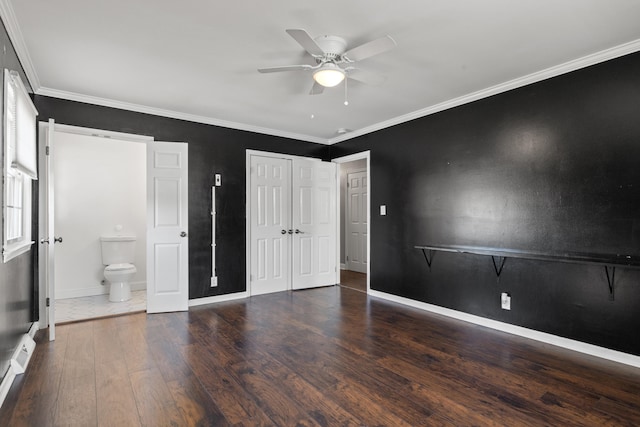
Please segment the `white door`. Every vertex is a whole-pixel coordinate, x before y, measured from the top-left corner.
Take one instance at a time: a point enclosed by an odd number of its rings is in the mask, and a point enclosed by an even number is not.
[[[250,161],[250,239],[250,294],[255,295],[283,291],[289,289],[290,250],[289,243],[291,239],[290,210],[290,160],[279,158],[265,157],[252,155]]]
[[[336,237],[337,224],[336,217],[336,164],[314,160],[295,158],[293,162],[292,202],[293,250],[292,289],[300,289],[337,284]]]
[[[158,142],[148,142],[147,147],[147,312],[151,313],[188,310],[188,192],[188,145],[184,143]]]
[[[39,253],[40,287],[41,296],[39,305],[40,321],[40,328],[49,327],[49,340],[55,340],[55,243],[62,240],[56,238],[54,232],[54,177],[53,172],[54,140],[55,122],[51,118],[48,123],[40,123],[40,138],[39,149],[40,165],[39,184],[40,202],[44,209],[40,209],[39,223],[41,224]]]
[[[347,174],[347,205],[345,226],[346,246],[346,266],[348,270],[366,273],[367,269],[367,205],[368,201],[367,176],[366,170],[362,172],[356,172]]]

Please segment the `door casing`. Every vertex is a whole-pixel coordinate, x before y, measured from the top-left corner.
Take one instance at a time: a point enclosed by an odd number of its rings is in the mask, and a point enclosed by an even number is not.
[[[362,159],[366,159],[366,173],[368,189],[368,199],[366,216],[367,220],[367,243],[366,241],[367,261],[366,270],[367,294],[370,290],[371,264],[370,248],[371,234],[371,200],[372,188],[371,171],[370,150],[361,152],[333,159],[331,161],[338,164],[338,174],[340,174],[340,164]],[[336,192],[338,211],[340,210],[340,183],[336,182],[338,187]],[[339,259],[341,251],[339,239],[337,239],[337,265],[340,265]],[[338,221],[338,236],[340,233],[340,221]]]
[[[141,143],[153,142],[154,138],[149,136],[109,131],[55,123],[54,128],[56,132],[60,132],[92,136],[98,135],[109,138]],[[45,328],[49,326],[49,316],[46,304],[46,300],[49,296],[46,284],[46,271],[44,251],[41,244],[39,244],[38,281],[38,286],[39,328]],[[41,175],[39,182],[39,204],[38,208],[39,214],[39,224],[43,224],[45,220],[46,198],[46,189],[47,181],[45,176]],[[47,140],[47,134],[50,124],[42,121],[38,123],[39,128],[38,145],[40,164],[42,166]],[[43,234],[43,227],[40,227],[38,234],[38,242],[42,239],[48,237]],[[50,301],[52,308],[55,304],[55,298]],[[152,260],[147,260],[148,264]]]

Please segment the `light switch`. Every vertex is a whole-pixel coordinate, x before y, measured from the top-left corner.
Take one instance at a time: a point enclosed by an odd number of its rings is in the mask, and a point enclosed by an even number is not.
[[[380,214],[381,216],[385,216],[387,212],[386,209],[386,205],[380,205]]]
[[[221,174],[215,174],[215,186],[221,186]]]

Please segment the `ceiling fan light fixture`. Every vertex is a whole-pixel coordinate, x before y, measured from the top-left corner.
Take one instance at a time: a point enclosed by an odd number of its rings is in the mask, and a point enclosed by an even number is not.
[[[316,82],[321,85],[325,87],[334,87],[341,83],[345,78],[345,74],[343,70],[335,64],[331,63],[327,63],[320,68],[314,72],[313,77]]]

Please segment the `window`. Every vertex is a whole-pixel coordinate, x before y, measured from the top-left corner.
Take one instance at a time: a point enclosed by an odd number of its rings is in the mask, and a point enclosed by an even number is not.
[[[35,123],[37,112],[17,72],[4,69],[4,116],[3,149],[4,157],[2,162],[4,183],[3,196],[3,258],[5,262],[29,250],[32,244],[31,237],[31,194],[32,180],[37,179],[36,146]]]

